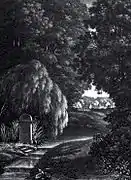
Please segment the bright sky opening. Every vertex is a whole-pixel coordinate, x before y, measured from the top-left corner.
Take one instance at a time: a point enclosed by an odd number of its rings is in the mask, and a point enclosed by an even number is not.
[[[101,95],[100,93],[99,95],[97,90],[95,90],[95,86],[92,85],[92,88],[89,90],[85,90],[84,94],[81,96],[95,97],[93,98],[102,97],[109,97],[109,94],[103,91],[102,91]]]

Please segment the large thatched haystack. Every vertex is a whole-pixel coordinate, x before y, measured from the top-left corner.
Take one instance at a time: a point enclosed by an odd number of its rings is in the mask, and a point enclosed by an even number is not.
[[[30,63],[22,65],[18,65],[15,67],[9,70],[8,71],[1,79],[0,84],[0,99],[1,103],[2,111],[1,117],[5,117],[3,118],[6,119],[6,115],[11,117],[10,113],[11,113],[15,114],[17,118],[18,117],[23,113],[29,113],[33,116],[38,116],[41,120],[43,123],[43,127],[44,131],[48,134],[48,137],[55,137],[63,132],[63,128],[67,125],[68,119],[67,106],[67,102],[66,98],[62,93],[60,89],[57,84],[54,83],[50,78],[46,69],[43,64],[42,64],[38,61],[34,60],[30,62]],[[9,113],[4,113],[7,112]]]

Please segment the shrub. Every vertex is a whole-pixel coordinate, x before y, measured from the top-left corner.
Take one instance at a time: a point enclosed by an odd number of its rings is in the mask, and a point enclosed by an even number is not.
[[[19,130],[18,123],[17,121],[13,121],[10,125],[5,125],[3,122],[0,126],[0,140],[3,142],[17,142],[18,140],[18,134]]]
[[[6,124],[2,123],[0,127],[0,133],[1,141],[4,142],[9,142],[10,136],[9,132],[9,128],[4,125]]]
[[[42,127],[38,121],[37,121],[33,123],[33,140],[34,144],[41,144],[43,139],[44,139],[44,131]]]
[[[111,113],[107,118],[111,121],[110,126],[111,127],[113,126],[109,133],[101,138],[101,141],[93,142],[90,151],[91,156],[96,158],[97,165],[97,169],[100,173],[105,174],[112,173],[117,175],[118,179],[123,179],[121,178],[130,179],[131,172],[130,168],[131,156],[131,145],[130,141],[131,137],[131,128],[129,125],[129,114],[126,112],[122,112],[123,114],[123,119],[119,119],[120,117],[118,112],[116,113],[113,112],[113,116]],[[109,116],[110,117],[114,118],[110,120]],[[114,126],[119,128],[114,129]],[[113,120],[115,121],[113,125]],[[125,121],[125,127],[124,125],[123,121],[124,123]],[[119,124],[121,123],[122,125]],[[118,126],[117,124],[118,122]]]

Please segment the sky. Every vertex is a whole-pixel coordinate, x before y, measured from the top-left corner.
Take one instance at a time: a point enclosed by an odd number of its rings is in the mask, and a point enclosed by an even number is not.
[[[96,98],[99,97],[109,97],[109,93],[108,95],[107,93],[103,91],[102,94],[98,94],[98,92],[99,91],[95,90],[95,86],[92,85],[92,88],[89,90],[85,90],[84,94],[81,96],[87,96]],[[88,6],[89,8],[95,0],[81,0],[81,2],[82,2]],[[95,31],[95,29],[91,29],[90,27],[90,31]]]
[[[92,88],[89,90],[85,90],[84,94],[82,95],[84,96],[95,97],[93,98],[102,97],[109,97],[109,93],[108,95],[107,93],[103,91],[102,94],[98,94],[98,91],[95,90],[95,86],[92,85]],[[92,3],[93,2],[96,0],[81,0],[85,5],[86,3],[88,7],[90,7]],[[92,31],[94,31],[94,29],[89,29]]]
[[[93,98],[102,97],[109,97],[109,93],[108,95],[107,93],[103,91],[102,94],[98,94],[98,92],[99,91],[95,90],[95,86],[92,85],[92,88],[89,90],[85,90],[84,94],[82,95],[84,96],[95,97]]]
[[[92,3],[96,0],[82,0],[80,1],[88,6],[86,7],[91,7]]]

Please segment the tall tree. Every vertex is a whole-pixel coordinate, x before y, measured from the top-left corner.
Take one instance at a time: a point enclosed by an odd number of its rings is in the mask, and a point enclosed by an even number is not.
[[[109,123],[110,131],[102,140],[99,144],[99,142],[93,145],[91,152],[93,156],[97,156],[102,167],[103,172],[108,173],[110,172],[117,173],[119,179],[125,178],[130,179],[131,175],[130,162],[131,164],[130,153],[129,153],[131,149],[129,141],[130,141],[131,133],[130,119],[131,103],[130,92],[131,94],[131,59],[131,33],[130,29],[131,21],[131,2],[128,0],[124,1],[118,0],[119,1],[109,0],[106,1],[102,0],[97,0],[90,9],[89,12],[90,16],[89,20],[84,23],[88,29],[86,42],[87,46],[86,51],[81,60],[86,66],[88,63],[88,70],[90,71],[93,78],[94,84],[96,84],[98,89],[102,88],[103,89],[108,92],[113,99],[116,105],[116,110],[106,117],[106,119]],[[82,60],[83,58],[85,61]]]
[[[97,0],[89,10],[90,17],[85,23],[88,30],[85,37],[84,35],[84,40],[79,40],[81,45],[83,41],[82,47],[83,51],[80,55],[80,61],[83,67],[85,64],[93,79],[94,83],[97,85],[98,89],[102,88],[109,93],[114,100],[117,106],[122,107],[131,107],[130,98],[131,85],[130,81],[131,69],[130,57],[131,47],[131,33],[130,29],[131,19],[130,21],[131,15],[130,13],[131,5],[130,1],[116,1],[112,0],[112,1]],[[85,77],[86,73],[83,72]]]
[[[75,101],[73,100],[70,101],[70,97],[74,98],[74,96],[82,93],[81,87],[79,87],[80,79],[77,72],[73,68],[73,62],[74,54],[72,48],[75,44],[79,36],[85,32],[85,28],[83,22],[84,17],[85,19],[87,9],[85,5],[84,5],[78,0],[73,1],[69,0],[60,1],[54,0],[45,1],[39,0],[30,0],[18,1],[14,0],[8,1],[2,1],[1,9],[3,9],[3,13],[1,17],[1,21],[6,22],[3,26],[1,24],[2,30],[1,34],[6,32],[6,36],[2,44],[5,53],[1,55],[2,58],[1,63],[4,67],[1,69],[6,69],[13,66],[15,64],[21,63],[29,61],[33,59],[37,59],[41,61],[47,68],[51,78],[58,84],[69,100],[69,103],[71,104]],[[70,92],[71,96],[69,96],[69,92],[66,88],[70,86],[72,90]],[[6,17],[4,17],[4,12],[6,12]],[[6,60],[6,64],[2,63]],[[9,5],[6,3],[10,2]]]
[[[64,129],[68,122],[67,103],[66,97],[62,93],[58,85],[52,81],[46,69],[43,64],[38,61],[34,60],[26,64],[16,66],[8,70],[5,74],[0,81],[0,102],[2,106],[0,113],[0,122],[4,122],[5,124],[9,124],[13,120],[20,117],[20,115],[24,113],[30,113],[33,117],[37,116],[42,126],[43,130],[44,138],[55,138],[62,133]]]
[[[20,5],[17,1],[13,0],[7,0],[3,1],[3,0],[0,3],[0,75],[4,73],[7,69],[19,63],[20,61],[21,52],[18,41],[19,39],[16,30],[18,26],[18,22],[17,20],[18,12],[20,16]],[[17,17],[16,15],[17,13]]]
[[[116,110],[106,117],[106,119],[109,123],[110,131],[100,142],[94,143],[91,150],[91,154],[96,157],[97,155],[98,159],[99,165],[102,165],[103,172],[108,173],[110,172],[117,173],[119,179],[130,179],[131,175],[131,171],[130,167],[131,161],[130,154],[131,148],[129,143],[131,135],[130,117],[131,107],[131,100],[130,96],[131,90],[131,48],[131,33],[130,29],[131,21],[131,2],[128,0],[124,1],[120,0],[114,1],[116,0],[97,0],[89,10],[89,19],[85,23],[87,30],[86,36],[80,38],[80,42],[77,46],[77,52],[78,56],[76,59],[76,64],[78,64],[78,67],[81,71],[82,67],[87,67],[88,73],[82,72],[84,77],[87,73],[91,76],[95,85],[96,85],[98,89],[102,89],[108,92],[113,99],[116,105]]]

